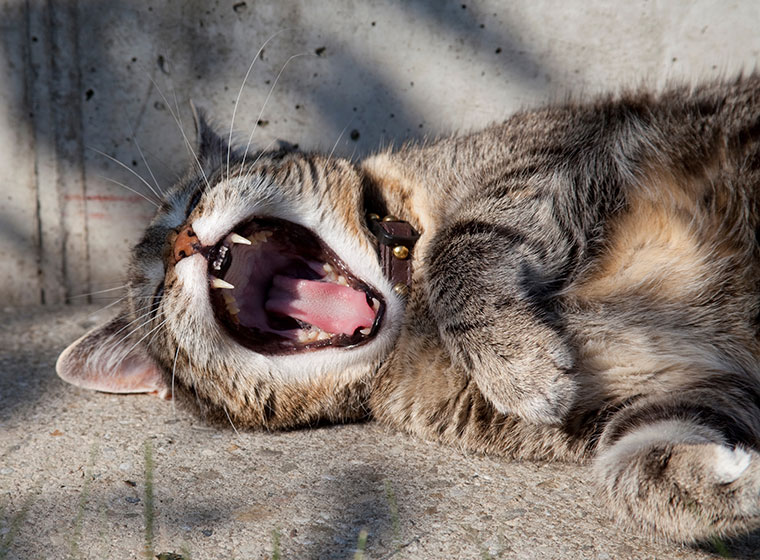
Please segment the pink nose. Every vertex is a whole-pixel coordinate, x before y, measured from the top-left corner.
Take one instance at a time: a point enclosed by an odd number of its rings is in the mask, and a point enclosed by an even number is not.
[[[199,252],[202,246],[197,236],[190,226],[185,226],[178,234],[174,242],[173,253],[175,262]]]

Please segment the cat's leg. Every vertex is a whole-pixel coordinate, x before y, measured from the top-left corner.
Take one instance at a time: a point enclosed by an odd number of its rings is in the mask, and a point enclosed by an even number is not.
[[[718,399],[704,394],[705,398],[641,404],[619,412],[607,427],[601,439],[594,467],[602,500],[609,504],[620,519],[638,530],[683,542],[708,539],[713,536],[743,532],[760,527],[760,455],[756,450],[757,427],[745,408],[737,414],[695,402]],[[759,412],[750,404],[756,419]]]
[[[486,398],[502,413],[516,415],[530,422],[559,423],[572,406],[576,393],[576,383],[571,374],[573,358],[551,304],[552,291],[558,288],[574,254],[573,247],[544,206],[550,203],[537,202],[534,207],[484,213],[475,218],[464,217],[439,232],[431,247],[427,283],[431,310],[438,324],[440,335],[455,361],[470,374]]]

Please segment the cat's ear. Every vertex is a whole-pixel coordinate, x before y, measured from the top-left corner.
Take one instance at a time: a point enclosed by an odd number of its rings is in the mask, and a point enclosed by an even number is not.
[[[64,350],[57,360],[56,367],[57,374],[64,380],[78,387],[110,393],[154,393],[165,399],[171,398],[171,391],[162,375],[161,369],[151,357],[142,343],[133,341],[129,335],[129,323],[127,317],[119,316],[105,325],[92,329]]]
[[[190,105],[194,121],[196,136],[196,154],[199,163],[207,175],[223,163],[226,164],[228,152],[232,160],[237,156],[234,150],[227,141],[218,134],[215,131],[209,124],[204,110],[195,106],[191,100]]]

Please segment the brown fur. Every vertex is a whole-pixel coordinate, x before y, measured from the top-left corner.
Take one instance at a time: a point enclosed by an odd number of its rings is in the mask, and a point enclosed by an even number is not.
[[[593,461],[601,496],[619,517],[640,530],[684,541],[760,528],[760,294],[759,289],[760,79],[753,77],[654,94],[646,91],[521,113],[484,131],[380,153],[360,163],[302,153],[232,154],[232,167],[226,168],[227,145],[200,121],[200,163],[208,180],[193,174],[177,185],[136,250],[130,274],[130,304],[119,324],[136,321],[124,344],[136,345],[143,369],[163,375],[164,382],[196,403],[204,415],[271,429],[373,418],[425,438],[462,448],[523,459]],[[376,341],[361,348],[307,353],[295,360],[261,357],[242,349],[219,328],[209,308],[205,260],[198,255],[175,262],[170,256],[175,231],[189,225],[211,246],[244,219],[261,215],[288,219],[312,228],[384,295],[390,310]],[[391,214],[409,222],[422,234],[415,249],[412,294],[405,300],[392,293],[377,264],[376,243],[367,226],[366,213]],[[76,383],[97,375],[117,376],[123,367],[98,348],[114,347],[107,331],[97,330],[61,357],[58,373]],[[142,321],[144,297],[155,304]]]

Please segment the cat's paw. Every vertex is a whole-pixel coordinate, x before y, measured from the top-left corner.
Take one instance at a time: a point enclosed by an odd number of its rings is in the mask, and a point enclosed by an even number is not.
[[[530,423],[551,424],[558,424],[562,423],[570,411],[575,401],[578,389],[577,382],[567,373],[563,371],[557,371],[553,379],[536,382],[531,386],[520,391],[519,397],[514,399],[515,391],[505,391],[496,384],[491,384],[488,391],[483,391],[485,396],[495,407],[501,413],[515,415]]]
[[[713,464],[713,473],[715,477],[720,484],[728,484],[735,481],[749,468],[751,461],[751,454],[739,447],[733,449],[723,445],[715,445]]]
[[[570,411],[577,397],[578,385],[571,373],[572,359],[569,352],[558,344],[549,348],[545,345],[533,347],[510,359],[497,361],[495,356],[489,368],[481,368],[474,376],[483,394],[495,407],[501,413],[515,415],[528,422],[546,424],[561,424]]]
[[[441,329],[442,337],[454,351],[452,355],[470,374],[485,398],[502,414],[515,415],[528,422],[546,424],[560,424],[566,418],[577,398],[578,384],[573,375],[573,356],[568,346],[557,332],[544,325],[530,324],[519,330],[504,325],[502,321],[493,321],[484,329],[459,337],[451,336],[447,329]]]

